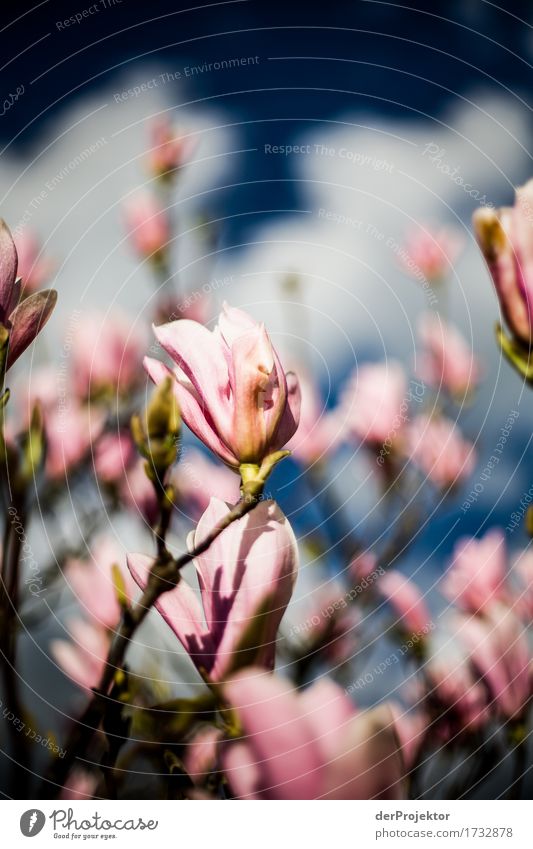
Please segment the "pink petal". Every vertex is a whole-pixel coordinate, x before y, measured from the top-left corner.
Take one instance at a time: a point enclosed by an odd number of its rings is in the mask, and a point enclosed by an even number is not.
[[[57,292],[53,290],[45,290],[34,293],[22,301],[9,316],[12,327],[10,337],[7,364],[8,370],[36,337],[48,320],[55,306],[57,299]]]
[[[16,247],[9,229],[3,220],[0,218],[0,321],[5,325],[10,314],[15,305],[13,299],[18,263]]]

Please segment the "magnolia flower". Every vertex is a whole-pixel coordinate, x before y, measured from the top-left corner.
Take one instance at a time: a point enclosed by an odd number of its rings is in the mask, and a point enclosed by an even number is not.
[[[66,407],[56,406],[44,410],[44,426],[47,446],[45,470],[48,477],[53,480],[57,480],[67,475],[72,468],[82,461],[102,432],[104,425],[104,417],[101,412],[79,404],[76,400],[72,400]]]
[[[533,550],[528,548],[517,555],[514,560],[511,573],[513,598],[513,608],[524,621],[529,624],[533,621]]]
[[[531,300],[533,293],[533,179],[517,190],[514,207],[496,209],[484,208],[476,210],[473,216],[473,223],[475,234],[488,266],[500,303],[505,320],[514,337],[529,348],[532,340],[531,313]]]
[[[355,370],[342,395],[339,413],[348,433],[363,442],[376,446],[390,440],[392,444],[397,440],[405,419],[405,412],[402,408],[402,404],[406,405],[406,379],[401,365],[393,360],[385,363],[367,364]]]
[[[244,312],[225,304],[213,333],[194,321],[180,320],[154,328],[157,339],[176,364],[173,372],[157,360],[145,357],[145,368],[156,384],[170,374],[175,376],[175,391],[183,420],[196,435],[228,465],[237,468],[243,464],[260,464],[269,455],[284,447],[298,427],[300,398],[298,381],[292,373],[285,373],[263,325],[256,322]]]
[[[484,726],[489,717],[486,689],[482,682],[475,676],[464,648],[455,643],[455,634],[452,645],[447,645],[431,655],[424,666],[424,672],[429,686],[428,695],[431,704],[435,706],[435,731],[441,739],[448,740],[465,731],[473,732]]]
[[[423,597],[418,588],[413,582],[395,570],[389,570],[379,578],[377,585],[379,591],[393,608],[399,619],[401,626],[410,633],[417,634],[424,634],[428,632],[431,621],[431,617]]]
[[[417,369],[418,376],[427,384],[438,387],[444,386],[452,395],[459,397],[463,396],[474,387],[480,376],[480,368],[474,357],[470,348],[456,328],[446,324],[436,315],[427,312],[422,318],[419,324],[419,334],[424,347],[423,355]]]
[[[174,589],[163,594],[156,603],[156,607],[184,646],[199,670],[212,681],[219,681],[244,664],[253,662],[271,669],[274,664],[276,633],[291,596],[296,576],[298,557],[296,539],[288,521],[274,501],[263,501],[244,517],[232,523],[195,562],[201,597],[201,601],[191,586],[183,577]],[[212,498],[193,535],[193,544],[197,545],[228,512],[227,504]],[[150,557],[136,554],[128,556],[128,567],[139,586],[144,587],[153,561]]]
[[[95,313],[86,314],[75,331],[72,347],[73,380],[77,393],[83,398],[98,396],[101,393],[126,395],[139,385],[143,379],[141,366],[146,340],[143,330],[133,326],[132,321],[125,315],[115,310],[106,316]]]
[[[164,252],[170,240],[170,226],[167,213],[153,194],[145,192],[135,196],[126,203],[124,209],[126,225],[134,248],[141,257],[146,258],[157,256]]]
[[[307,465],[311,465],[325,458],[328,453],[332,451],[341,432],[339,419],[334,413],[328,412],[319,395],[318,389],[310,376],[298,368],[298,373],[301,392],[301,400],[299,424],[296,432],[287,446],[298,460]]]
[[[386,705],[357,714],[343,691],[329,679],[323,678],[303,692],[295,691],[286,680],[253,668],[240,673],[223,687],[224,695],[236,712],[243,731],[243,738],[227,744],[222,756],[222,765],[236,797],[250,799],[398,799],[404,796],[402,777],[404,766],[394,730],[394,718]]]
[[[120,621],[121,609],[118,598],[116,582],[118,577],[122,591],[128,601],[133,597],[135,585],[128,571],[120,567],[124,560],[124,553],[113,538],[105,535],[95,540],[90,553],[90,560],[71,559],[67,561],[65,569],[66,579],[79,603],[91,620],[108,629],[115,629]],[[114,570],[118,570],[119,576],[114,575]]]
[[[210,773],[216,769],[218,756],[218,746],[222,737],[222,732],[218,729],[208,725],[204,725],[198,729],[191,740],[185,744],[183,762],[185,769],[194,784],[201,785]]]
[[[483,610],[483,616],[461,617],[458,632],[469,653],[471,661],[490,693],[492,711],[507,719],[517,718],[522,715],[531,695],[531,682],[530,655],[525,628],[513,611],[500,602],[494,602]]]
[[[150,136],[151,146],[148,156],[148,164],[151,172],[157,177],[167,176],[182,166],[190,157],[195,147],[195,141],[176,134],[168,117],[164,115],[152,121],[150,127]]]
[[[68,776],[59,796],[60,800],[73,800],[78,801],[94,797],[98,782],[96,776],[85,771],[79,768],[75,768]]]
[[[42,256],[42,249],[40,241],[32,231],[25,229],[20,233],[15,235],[14,240],[18,257],[18,273],[23,283],[23,291],[25,296],[40,289],[53,273],[55,266],[53,262],[45,256]]]
[[[459,540],[455,547],[451,564],[442,583],[443,592],[452,601],[471,613],[482,612],[490,602],[498,598],[506,598],[505,581],[507,569],[505,539],[502,532],[493,529],[480,539],[466,538]]]
[[[442,417],[434,418],[421,414],[409,426],[407,430],[407,450],[409,455],[428,477],[440,488],[449,488],[472,473],[475,461],[475,453],[472,444],[463,439],[458,427],[450,420]]]
[[[109,632],[93,623],[89,623],[82,620],[75,620],[67,624],[72,641],[56,640],[51,641],[51,651],[53,656],[66,675],[80,687],[88,692],[99,684],[103,673],[110,644]]]
[[[135,446],[131,437],[129,431],[118,430],[103,434],[97,441],[94,452],[94,468],[99,481],[105,484],[121,484],[126,470],[131,467],[137,456]]]
[[[9,333],[9,345],[7,354],[6,369],[10,368],[36,337],[48,320],[56,304],[57,294],[54,289],[34,293],[20,302],[21,288],[21,280],[17,277],[18,259],[14,241],[6,224],[0,218],[0,323]]]
[[[406,238],[404,251],[399,254],[400,261],[405,271],[417,280],[421,274],[427,281],[439,282],[449,274],[463,247],[463,240],[457,231],[449,228],[442,228],[432,233],[426,229],[413,230]]]

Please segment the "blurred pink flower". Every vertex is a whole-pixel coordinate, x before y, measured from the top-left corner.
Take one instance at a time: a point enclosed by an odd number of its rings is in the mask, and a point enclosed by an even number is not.
[[[79,768],[75,768],[68,776],[59,796],[59,799],[66,800],[73,800],[78,801],[90,798],[94,798],[94,794],[98,783],[96,776],[85,771]]]
[[[464,440],[457,425],[452,421],[443,417],[431,417],[420,414],[407,428],[406,448],[410,457],[439,488],[451,487],[467,477],[472,473],[475,461],[475,453],[472,444]]]
[[[403,764],[396,740],[392,713],[386,705],[357,714],[343,691],[329,679],[323,677],[302,693],[293,689],[287,680],[251,668],[237,675],[224,686],[224,694],[236,712],[243,730],[243,740],[229,742],[224,750],[222,764],[236,797],[250,799],[398,799],[404,796],[402,777]]]
[[[71,559],[67,561],[65,569],[67,582],[82,608],[92,621],[107,629],[115,629],[119,623],[121,611],[117,596],[113,575],[113,565],[119,568],[127,598],[131,601],[135,590],[135,585],[125,565],[125,553],[112,537],[105,535],[96,539],[91,549],[89,560]]]
[[[304,370],[298,368],[298,376],[301,393],[300,417],[297,431],[289,442],[287,447],[299,461],[307,465],[312,465],[324,459],[331,451],[335,450],[342,432],[338,416],[327,410],[320,397],[318,389],[310,375],[306,374]]]
[[[195,562],[202,601],[183,577],[177,587],[161,596],[155,606],[187,650],[198,669],[214,681],[219,681],[244,663],[250,663],[250,653],[255,663],[272,669],[274,663],[276,636],[281,619],[290,600],[297,571],[298,556],[296,540],[288,521],[274,501],[262,501],[246,516],[230,525]],[[194,545],[202,540],[229,510],[227,504],[212,498],[193,535]],[[141,587],[145,585],[153,560],[143,555],[133,554],[128,556],[128,565],[135,580]]]
[[[190,158],[196,146],[194,139],[177,135],[168,116],[164,115],[152,120],[150,127],[150,141],[151,147],[148,154],[148,163],[150,171],[156,176],[166,176],[183,166]]]
[[[461,639],[469,652],[470,659],[490,693],[493,711],[508,719],[518,718],[523,715],[531,694],[531,668],[529,647],[525,628],[513,611],[500,602],[494,602],[484,609],[482,616],[461,616],[458,629]]]
[[[456,328],[446,324],[436,314],[426,313],[422,318],[419,324],[419,333],[424,349],[417,371],[420,378],[428,384],[439,388],[443,386],[454,396],[461,397],[473,390],[480,377],[480,368],[469,347]]]
[[[155,195],[148,192],[143,192],[126,202],[124,209],[125,221],[133,247],[142,258],[156,257],[162,254],[167,247],[171,237],[170,226],[167,212],[160,204]]]
[[[218,747],[223,735],[219,729],[205,725],[198,730],[190,741],[186,743],[183,758],[183,764],[193,783],[201,785],[210,773],[217,769]]]
[[[92,313],[85,315],[76,330],[72,348],[72,370],[74,386],[79,395],[84,398],[96,396],[102,393],[127,395],[136,387],[142,383],[143,375],[141,366],[147,340],[143,328],[138,326],[124,314],[117,310],[107,315]]]
[[[389,570],[379,578],[377,585],[379,593],[390,603],[399,619],[399,623],[407,631],[414,634],[423,634],[428,633],[432,620],[422,594],[414,582],[404,576],[396,570]]]
[[[379,574],[383,574],[383,569],[379,567],[377,556],[372,552],[368,551],[357,555],[349,565],[349,574],[352,580],[357,584],[362,581],[368,581],[370,584]]]
[[[104,426],[104,416],[100,411],[80,405],[77,401],[73,400],[64,407],[58,406],[44,410],[44,422],[47,448],[45,469],[47,475],[50,479],[57,480],[68,475],[70,471],[87,456],[93,444],[99,437]]]
[[[57,293],[53,290],[45,290],[33,293],[21,301],[21,281],[17,275],[18,263],[17,253],[13,239],[5,222],[0,219],[0,324],[9,331],[9,342],[6,365],[7,371],[33,341],[49,319],[57,300]]]
[[[31,230],[25,229],[14,236],[18,259],[18,275],[22,280],[23,294],[26,296],[40,289],[45,282],[49,280],[55,269],[55,263],[47,257],[42,255],[41,243],[35,234]]]
[[[260,465],[267,455],[284,447],[298,426],[300,399],[298,381],[294,375],[285,373],[263,325],[256,322],[244,312],[225,305],[213,332],[196,322],[181,320],[154,328],[157,339],[175,363],[175,389],[183,420],[202,441],[227,464],[236,468],[245,463]],[[162,362],[145,357],[145,368],[156,384],[172,373]]]
[[[342,395],[338,414],[348,434],[363,442],[376,446],[390,440],[393,445],[401,432],[405,418],[405,412],[401,407],[407,404],[406,396],[407,386],[404,372],[400,364],[394,361],[388,361],[384,363],[366,364],[355,370]]]
[[[240,498],[240,478],[226,466],[215,463],[210,460],[200,451],[194,448],[187,448],[182,455],[173,475],[172,482],[176,487],[181,508],[186,515],[197,521],[207,508],[212,496],[226,503],[235,504]]]
[[[158,519],[159,513],[159,508],[154,486],[148,478],[145,471],[145,460],[139,459],[125,474],[120,488],[122,500],[133,512],[139,513],[150,527],[154,527]]]
[[[471,613],[482,612],[492,600],[506,598],[505,582],[507,570],[507,560],[504,534],[497,530],[491,530],[480,539],[472,538],[464,538],[458,541],[455,547],[452,561],[442,583],[442,590],[448,599]]]
[[[483,727],[489,717],[487,702],[487,694],[484,686],[473,673],[467,655],[455,645],[447,646],[438,653],[430,657],[423,668],[429,685],[429,696],[435,712],[435,733],[445,740],[452,739],[455,735],[465,731],[471,732]],[[455,635],[451,638],[455,640]]]
[[[473,223],[475,234],[488,266],[507,325],[517,339],[529,347],[532,342],[533,254],[533,231],[532,224],[533,202],[533,179],[517,190],[514,207],[497,209],[483,208],[476,210],[473,216]]]
[[[51,654],[67,676],[81,688],[89,691],[99,684],[104,668],[110,644],[109,632],[93,623],[89,623],[80,619],[67,623],[71,641],[56,639],[51,641]]]
[[[533,623],[533,549],[527,548],[516,556],[512,565],[511,576],[512,581],[510,591],[512,594],[512,604],[513,608],[527,625]]]
[[[137,456],[135,447],[129,431],[123,430],[104,433],[97,441],[94,452],[94,464],[95,472],[100,482],[106,484],[121,484],[127,469],[131,467]]]
[[[404,709],[401,705],[396,702],[386,702],[392,713],[394,724],[394,728],[400,744],[403,760],[407,770],[411,770],[415,764],[419,752],[428,730],[428,718],[422,711],[410,710]]]
[[[414,230],[407,234],[403,251],[399,255],[401,265],[408,274],[418,280],[421,273],[427,281],[437,283],[451,273],[454,264],[462,252],[464,241],[459,232],[451,228],[441,228],[432,232],[426,228]]]

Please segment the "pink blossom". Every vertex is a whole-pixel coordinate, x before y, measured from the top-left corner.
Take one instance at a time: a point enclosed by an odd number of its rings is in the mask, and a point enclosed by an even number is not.
[[[133,597],[135,585],[129,573],[124,567],[125,556],[123,551],[112,537],[105,535],[96,539],[92,547],[89,560],[71,559],[67,561],[65,569],[67,582],[85,613],[95,622],[107,629],[115,629],[119,623],[121,612],[112,568],[117,567],[122,577],[123,588],[129,601]]]
[[[530,658],[529,648],[525,628],[513,611],[500,602],[494,602],[485,609],[482,616],[461,617],[458,629],[461,639],[469,651],[471,661],[490,692],[493,711],[508,719],[520,717],[523,713],[531,695]]]
[[[415,764],[419,752],[428,730],[428,718],[422,711],[408,710],[404,709],[401,705],[395,702],[386,702],[391,711],[394,722],[394,728],[400,744],[403,760],[407,770],[411,770]]]
[[[497,209],[483,208],[476,211],[473,217],[473,223],[476,236],[488,266],[507,325],[517,339],[529,347],[532,341],[531,318],[531,307],[533,291],[533,238],[532,221],[533,199],[533,179],[517,190],[514,207]]]
[[[151,148],[148,155],[148,162],[150,170],[155,176],[166,176],[180,168],[189,160],[196,145],[193,139],[178,135],[174,130],[168,116],[164,115],[152,121],[150,127],[150,134]]]
[[[83,398],[98,396],[102,394],[109,396],[117,393],[127,395],[142,382],[142,372],[141,365],[147,339],[142,328],[136,327],[129,317],[118,311],[105,315],[94,313],[87,314],[76,328],[72,350],[72,366],[74,385],[78,394]]]
[[[443,417],[431,417],[421,414],[407,428],[407,450],[410,456],[426,475],[440,488],[449,488],[469,476],[473,470],[475,461],[475,453],[472,444],[463,439],[458,427],[450,420]]]
[[[432,282],[439,282],[450,273],[454,264],[462,252],[464,241],[458,231],[450,228],[441,228],[433,232],[427,229],[412,230],[407,236],[404,249],[398,256],[405,271],[411,276],[418,280],[421,273],[425,279]]]
[[[137,195],[125,204],[124,211],[126,224],[133,247],[140,256],[144,258],[156,257],[166,250],[171,237],[169,220],[167,212],[160,204],[154,195],[148,192],[144,192]]]
[[[237,468],[244,463],[260,465],[267,455],[284,447],[296,430],[299,418],[299,388],[296,376],[285,373],[263,325],[257,323],[245,313],[225,304],[214,332],[195,322],[180,320],[154,328],[157,339],[177,365],[173,372],[157,360],[145,358],[145,368],[156,384],[174,372],[176,394],[183,419],[193,432],[228,465]]]
[[[349,575],[356,584],[360,582],[375,578],[380,572],[380,568],[377,557],[373,552],[367,551],[356,556],[349,566]],[[384,571],[381,567],[381,573]]]
[[[236,503],[240,496],[240,481],[238,476],[226,466],[214,463],[210,460],[199,450],[189,447],[183,454],[173,476],[173,482],[177,490],[179,502],[184,513],[188,516],[198,520],[208,507],[211,497],[232,504]]]
[[[406,381],[404,372],[400,364],[394,361],[384,363],[366,364],[355,370],[344,391],[341,401],[339,415],[346,427],[346,431],[360,441],[376,446],[390,440],[393,444],[397,439],[403,426],[402,404],[406,406]]]
[[[94,796],[98,782],[96,776],[76,767],[69,775],[60,793],[59,798],[63,800],[73,800],[78,801],[90,798],[94,798]]]
[[[57,480],[65,476],[88,455],[92,445],[101,434],[104,424],[104,415],[99,411],[80,405],[74,400],[65,407],[58,406],[44,410],[44,420],[47,448],[45,469],[47,475],[50,479]]]
[[[428,632],[431,621],[431,616],[421,593],[414,583],[396,570],[390,570],[381,576],[377,585],[379,591],[391,605],[396,613],[403,628],[414,634],[424,634]]]
[[[513,608],[523,620],[527,623],[533,622],[533,549],[527,548],[516,557],[514,561],[511,573],[512,578]]]
[[[94,454],[94,468],[99,481],[105,484],[121,484],[126,471],[132,464],[136,458],[136,450],[129,431],[119,430],[103,434],[96,443]]]
[[[93,623],[89,623],[80,619],[68,623],[71,641],[56,639],[51,642],[51,651],[53,656],[66,675],[83,689],[90,691],[94,687],[98,686],[102,676],[110,644],[109,632]]]
[[[224,688],[224,694],[236,712],[244,733],[242,740],[228,743],[223,754],[223,767],[236,797],[250,799],[395,799],[403,797],[402,771],[403,766],[393,727],[393,716],[385,705],[357,714],[342,690],[327,678],[322,678],[302,693],[295,691],[286,680],[256,669],[248,669],[229,681]]]
[[[298,375],[301,392],[300,416],[298,428],[287,447],[299,461],[307,465],[312,465],[324,459],[335,447],[342,430],[339,419],[334,413],[328,412],[319,395],[318,389],[310,376],[298,368]]]
[[[206,725],[200,728],[185,746],[185,752],[183,756],[183,763],[186,771],[192,780],[194,784],[201,785],[210,773],[217,769],[218,747],[222,737],[222,733],[219,729]]]
[[[0,324],[9,331],[9,345],[7,355],[6,370],[10,368],[37,336],[48,320],[56,304],[57,294],[54,289],[36,292],[21,301],[21,279],[17,276],[18,262],[17,252],[11,234],[4,221],[0,219]]]
[[[489,603],[498,598],[506,598],[505,581],[507,569],[507,563],[504,534],[494,529],[480,539],[466,538],[459,540],[455,547],[452,561],[442,584],[443,593],[452,601],[466,610],[474,613],[483,611]]]
[[[439,388],[443,386],[454,396],[461,397],[473,389],[480,377],[480,368],[472,353],[471,349],[456,328],[446,324],[436,315],[427,312],[422,318],[419,324],[419,333],[424,349],[417,371],[420,378],[428,384]]]
[[[448,645],[446,649],[431,657],[423,668],[429,683],[429,695],[432,702],[437,704],[436,710],[439,723],[436,729],[442,738],[450,739],[460,732],[477,730],[485,724],[489,718],[485,686],[475,676],[464,651],[454,646],[451,650]]]
[[[202,601],[183,577],[177,587],[161,596],[155,606],[187,650],[199,670],[213,681],[219,681],[244,663],[250,663],[250,653],[255,663],[272,669],[274,663],[276,635],[282,617],[291,597],[297,569],[297,545],[291,526],[274,501],[263,501],[258,504],[251,513],[230,525],[195,562]],[[200,520],[193,537],[195,545],[202,540],[227,512],[228,505],[212,497],[209,507]],[[128,565],[136,582],[143,588],[152,564],[152,558],[141,555],[128,555]]]
[[[49,280],[55,269],[55,264],[48,258],[42,255],[42,249],[40,241],[32,231],[25,229],[14,237],[18,258],[18,274],[22,281],[24,295],[26,296],[40,289],[45,282]]]

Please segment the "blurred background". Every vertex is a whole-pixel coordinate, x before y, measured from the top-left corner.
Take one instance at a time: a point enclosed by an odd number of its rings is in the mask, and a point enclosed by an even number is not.
[[[458,538],[508,524],[513,510],[531,485],[529,458],[533,399],[498,353],[492,328],[500,315],[489,277],[470,230],[471,214],[481,204],[498,206],[512,203],[515,188],[533,175],[530,147],[533,38],[531,3],[514,1],[501,8],[490,2],[381,2],[377,0],[339,0],[335,3],[242,0],[188,4],[157,0],[148,4],[125,0],[45,2],[3,2],[0,30],[3,104],[0,108],[0,213],[13,229],[29,226],[41,236],[44,252],[55,260],[59,304],[48,329],[17,369],[21,380],[32,379],[32,370],[43,355],[58,364],[81,312],[122,308],[140,325],[150,319],[155,293],[150,268],[131,251],[124,224],[123,203],[151,183],[144,161],[149,120],[167,114],[194,144],[194,154],[170,201],[175,227],[171,261],[183,296],[204,287],[219,305],[224,299],[266,321],[276,344],[307,363],[331,408],[338,399],[340,386],[354,367],[371,360],[398,359],[410,373],[416,366],[416,328],[419,315],[428,309],[428,294],[399,266],[398,249],[412,228],[450,226],[460,230],[465,248],[453,272],[447,311],[481,359],[484,380],[473,404],[460,410],[462,431],[476,444],[476,467],[464,493],[477,483],[511,411],[519,411],[500,463],[469,510],[461,512],[462,493],[432,508],[401,568],[429,588]],[[340,453],[330,486],[342,503],[343,520],[353,527],[379,528],[379,507],[354,452]],[[275,474],[279,501],[300,534],[307,534],[323,518],[302,495],[299,467],[289,462]],[[131,551],[137,531],[113,522],[113,534]],[[31,684],[37,694],[47,674],[60,675],[45,662]],[[526,544],[520,526],[512,534],[511,547]],[[54,724],[55,706],[41,705]]]

